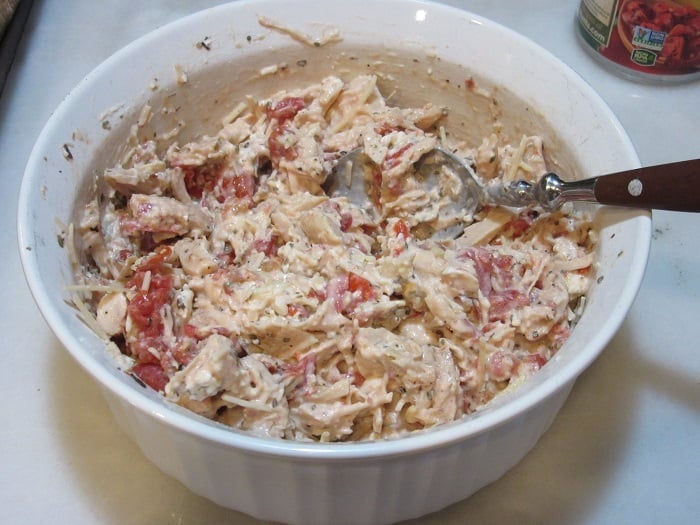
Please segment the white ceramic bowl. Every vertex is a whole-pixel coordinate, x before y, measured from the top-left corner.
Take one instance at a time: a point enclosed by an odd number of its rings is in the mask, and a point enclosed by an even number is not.
[[[47,322],[71,354],[100,383],[116,419],[151,461],[195,492],[218,503],[263,519],[295,523],[383,523],[421,516],[460,500],[503,475],[533,447],[560,409],[579,374],[596,358],[619,327],[641,283],[649,249],[651,222],[649,213],[615,209],[598,211],[600,278],[590,293],[587,309],[566,345],[534,378],[513,394],[502,397],[477,414],[442,428],[393,441],[346,444],[306,444],[263,439],[235,432],[175,407],[116,369],[100,342],[66,303],[66,285],[73,281],[67,254],[57,241],[58,223],[69,223],[98,170],[113,164],[141,107],[147,102],[155,108],[154,129],[167,130],[182,119],[188,135],[213,129],[228,106],[247,93],[267,93],[329,74],[348,75],[357,70],[378,72],[386,91],[396,89],[395,100],[409,104],[427,99],[445,101],[450,107],[450,128],[474,139],[484,136],[492,122],[482,98],[467,94],[464,79],[471,78],[496,93],[507,130],[517,137],[525,130],[544,135],[552,166],[576,178],[639,166],[634,149],[616,118],[591,88],[561,62],[520,35],[472,14],[441,5],[408,0],[356,0],[344,4],[306,0],[242,1],[209,9],[164,27],[136,41],[104,62],[75,88],[55,112],[38,139],[27,166],[19,203],[19,243],[28,284]],[[282,32],[261,27],[256,15],[268,16],[315,38],[337,28],[343,41],[320,46],[305,45]],[[175,116],[157,112],[166,98],[182,108]]]

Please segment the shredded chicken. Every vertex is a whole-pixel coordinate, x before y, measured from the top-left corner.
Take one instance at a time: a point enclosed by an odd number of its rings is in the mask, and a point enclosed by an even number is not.
[[[441,243],[413,234],[425,226],[441,226],[442,209],[451,192],[426,192],[414,174],[414,164],[437,144],[472,160],[483,183],[516,178],[535,180],[546,171],[541,138],[532,135],[511,146],[492,134],[472,147],[450,142],[441,126],[446,110],[429,104],[416,108],[390,107],[378,89],[376,77],[367,74],[345,82],[335,76],[296,91],[280,92],[260,101],[248,97],[229,112],[217,134],[158,150],[152,137],[136,143],[121,163],[103,172],[107,190],[86,205],[75,232],[84,262],[77,277],[85,314],[94,314],[93,324],[120,349],[134,377],[188,409],[228,425],[263,436],[302,441],[339,441],[389,438],[447,423],[480,409],[509,385],[519,384],[543,366],[567,339],[579,300],[587,293],[594,271],[595,232],[585,215],[487,208],[464,220],[464,235]],[[341,155],[361,146],[377,166],[370,195],[379,213],[353,205],[344,198],[326,196],[321,186]],[[458,181],[445,180],[445,187],[458,192]]]

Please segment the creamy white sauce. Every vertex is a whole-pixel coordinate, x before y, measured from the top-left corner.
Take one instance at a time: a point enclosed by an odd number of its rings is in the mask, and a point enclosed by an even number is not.
[[[229,425],[261,435],[298,440],[364,440],[391,437],[452,421],[481,408],[510,384],[518,384],[546,363],[566,339],[574,316],[570,306],[587,291],[593,274],[595,234],[585,217],[488,208],[464,220],[465,235],[449,242],[421,241],[412,232],[416,227],[440,225],[443,195],[426,193],[413,175],[413,166],[423,153],[439,145],[473,161],[483,181],[518,178],[534,181],[546,171],[540,138],[524,137],[518,144],[500,144],[493,135],[472,146],[450,141],[441,126],[445,107],[400,108],[389,106],[377,87],[375,77],[366,74],[344,82],[335,76],[298,90],[277,93],[264,100],[248,100],[231,109],[218,134],[158,151],[152,141],[137,144],[125,157],[124,164],[105,170],[106,194],[87,205],[77,230],[88,263],[78,275],[102,332],[120,343],[124,357],[136,363],[132,372],[182,406]],[[320,187],[340,155],[363,146],[378,165],[376,195],[380,212],[377,217],[341,198],[329,198]],[[139,120],[151,118],[147,109]]]

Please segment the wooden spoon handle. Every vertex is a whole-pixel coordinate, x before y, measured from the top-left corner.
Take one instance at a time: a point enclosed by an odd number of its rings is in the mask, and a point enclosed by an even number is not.
[[[595,199],[600,203],[620,206],[690,212],[700,212],[700,159],[689,160],[635,169],[597,177],[594,186]]]

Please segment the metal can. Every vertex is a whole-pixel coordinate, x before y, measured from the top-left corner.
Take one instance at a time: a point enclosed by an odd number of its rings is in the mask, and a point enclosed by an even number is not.
[[[646,80],[673,81],[700,79],[700,0],[581,0],[577,16],[578,34],[586,49],[619,72],[629,77]]]

